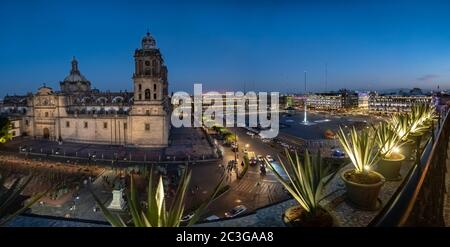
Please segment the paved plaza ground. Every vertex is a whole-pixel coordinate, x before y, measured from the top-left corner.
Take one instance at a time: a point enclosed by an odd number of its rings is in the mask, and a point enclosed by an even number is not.
[[[213,147],[208,141],[203,131],[199,128],[172,128],[169,147],[165,148],[153,148],[130,146],[109,145],[81,143],[65,142],[58,142],[42,139],[36,139],[29,137],[18,137],[4,145],[2,149],[7,151],[27,153],[57,157],[62,157],[85,159],[90,159],[99,161],[135,162],[150,163],[172,161],[176,162],[190,160],[201,160],[217,158]]]

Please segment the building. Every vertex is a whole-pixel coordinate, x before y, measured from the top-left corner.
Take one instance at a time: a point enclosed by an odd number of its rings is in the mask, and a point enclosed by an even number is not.
[[[369,108],[369,95],[368,93],[364,93],[360,92],[359,94],[358,92],[358,108],[362,110],[368,110]]]
[[[406,112],[411,110],[411,106],[415,103],[422,102],[431,103],[433,99],[433,96],[419,95],[404,96],[396,95],[383,95],[371,94],[369,98],[369,112],[375,113],[388,114],[398,112]]]
[[[170,104],[168,93],[167,67],[153,37],[149,33],[142,39],[141,48],[135,50],[134,56],[135,64],[135,70],[133,74],[133,92],[102,92],[91,88],[91,82],[80,72],[77,59],[73,58],[69,75],[60,84],[60,90],[56,91],[45,85],[39,88],[36,93],[30,93],[25,96],[8,96],[4,99],[1,112],[17,122],[21,135],[27,135],[43,139],[105,144],[146,146],[151,147],[164,147],[168,145],[170,126]]]
[[[339,110],[344,109],[353,108],[358,106],[358,95],[353,92],[346,90],[341,90],[336,93],[326,93],[307,95],[307,107],[312,109],[325,110]]]

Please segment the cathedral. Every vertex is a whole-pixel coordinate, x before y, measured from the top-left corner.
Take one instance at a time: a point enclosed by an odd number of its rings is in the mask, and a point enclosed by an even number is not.
[[[134,52],[135,68],[132,78],[134,88],[133,92],[102,92],[91,88],[91,83],[80,71],[78,61],[73,57],[70,73],[60,84],[60,91],[55,90],[45,85],[39,88],[37,92],[22,96],[6,96],[2,102],[1,113],[11,118],[14,126],[14,135],[20,135],[59,141],[63,141],[132,146],[157,147],[164,147],[168,146],[170,126],[170,100],[168,94],[168,72],[161,53],[153,37],[148,32],[142,40],[141,47]]]

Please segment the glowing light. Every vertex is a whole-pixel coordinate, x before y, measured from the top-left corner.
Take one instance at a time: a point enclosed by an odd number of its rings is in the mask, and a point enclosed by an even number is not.
[[[400,148],[399,147],[395,147],[391,150],[395,153],[400,153]]]
[[[370,166],[366,165],[365,164],[364,168],[366,171],[370,171]]]

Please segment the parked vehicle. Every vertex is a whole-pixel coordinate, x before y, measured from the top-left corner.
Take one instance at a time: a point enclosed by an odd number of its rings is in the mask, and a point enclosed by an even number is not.
[[[262,155],[257,155],[257,160],[260,162],[264,162],[264,159]]]
[[[258,161],[254,152],[248,152],[247,155],[249,160],[249,164],[252,165],[256,165]]]
[[[225,213],[225,217],[230,218],[232,218],[244,213],[247,209],[244,205],[238,205],[228,212]]]
[[[270,162],[273,162],[274,160],[272,156],[270,155],[266,155],[266,159]]]
[[[194,216],[195,215],[194,212],[192,212],[188,214],[181,218],[181,222],[186,223],[190,221]]]
[[[206,221],[210,221],[219,220],[220,218],[219,217],[215,215],[212,215],[210,216],[205,219]]]

